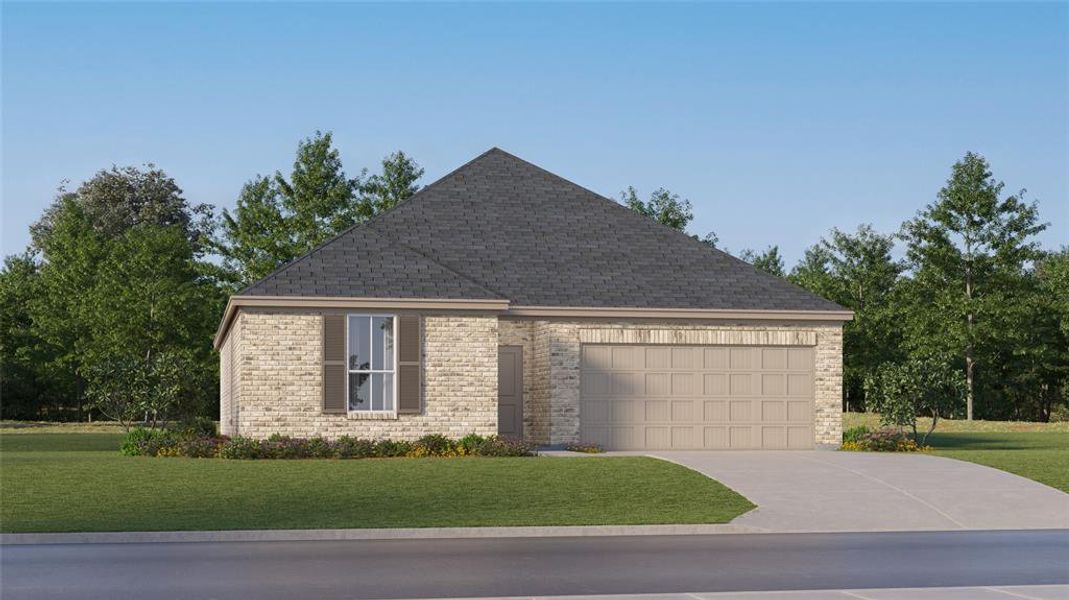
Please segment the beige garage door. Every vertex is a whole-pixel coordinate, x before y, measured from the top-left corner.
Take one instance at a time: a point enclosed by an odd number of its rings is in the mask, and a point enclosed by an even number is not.
[[[609,449],[799,449],[813,447],[814,359],[813,348],[690,346],[584,345],[582,349],[580,435],[582,440],[598,443]]]

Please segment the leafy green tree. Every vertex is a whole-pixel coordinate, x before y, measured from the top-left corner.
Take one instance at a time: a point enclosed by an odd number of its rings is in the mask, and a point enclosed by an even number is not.
[[[789,279],[798,285],[854,311],[854,319],[844,324],[844,390],[847,406],[858,410],[865,409],[864,379],[883,363],[902,359],[897,292],[903,266],[892,257],[894,237],[876,232],[870,225],[860,225],[854,234],[833,229],[828,236],[806,250],[804,257],[792,270]]]
[[[204,204],[191,204],[182,196],[182,191],[171,177],[151,163],[141,169],[132,166],[122,167],[113,166],[110,170],[101,170],[71,193],[61,186],[54,202],[30,229],[34,249],[43,249],[67,203],[75,202],[94,231],[106,237],[113,237],[134,226],[144,224],[179,227],[198,255],[204,253],[212,228],[212,206]]]
[[[662,224],[682,232],[686,230],[687,225],[694,219],[692,205],[689,200],[683,199],[664,188],[659,188],[652,193],[648,201],[642,201],[634,187],[629,186],[626,191],[621,193],[621,203],[638,213],[653,219]]]
[[[932,354],[951,353],[963,359],[967,390],[967,418],[972,419],[977,392],[977,367],[991,368],[985,361],[999,344],[999,334],[1027,325],[1016,321],[1012,307],[1023,282],[1024,266],[1039,257],[1038,245],[1033,236],[1047,227],[1039,221],[1037,204],[1022,201],[1023,192],[1003,197],[1004,184],[994,178],[984,157],[970,152],[953,166],[950,178],[938,194],[937,199],[904,225],[900,235],[905,242],[911,277],[908,290],[912,301],[907,324],[911,351]]]
[[[223,296],[217,287],[200,276],[190,245],[175,227],[139,226],[130,229],[109,244],[107,254],[97,266],[95,284],[85,292],[86,309],[83,313],[88,336],[81,343],[80,371],[88,385],[88,394],[97,407],[116,419],[129,420],[133,411],[155,422],[179,415],[208,414],[214,406],[217,363],[210,345],[215,324],[223,306]],[[130,378],[128,392],[116,393],[124,378]],[[131,410],[118,410],[116,406],[124,406]]]
[[[370,175],[361,188],[364,209],[361,214],[366,218],[370,218],[393,207],[398,203],[410,197],[418,191],[419,187],[416,182],[423,176],[424,170],[420,165],[402,151],[396,151],[382,160],[382,173]]]
[[[224,259],[224,266],[231,271],[234,283],[247,285],[263,277],[355,224],[371,218],[419,190],[415,182],[423,175],[423,169],[403,152],[396,152],[383,159],[381,173],[368,176],[366,169],[352,179],[347,176],[330,133],[317,132],[311,137],[300,141],[292,171],[288,178],[277,172],[271,177],[257,176],[243,186],[234,213],[224,210],[219,234],[214,241],[214,247]]]
[[[948,358],[929,356],[920,358],[914,357],[902,362],[884,364],[866,378],[867,395],[872,399],[873,406],[881,414],[881,423],[886,426],[909,427],[917,444],[923,447],[940,418],[953,416],[961,409],[965,393],[965,383],[960,371],[951,367]],[[920,414],[932,418],[929,429],[920,437],[916,420]]]
[[[778,246],[774,245],[761,252],[757,252],[751,249],[746,249],[741,252],[739,256],[740,259],[753,265],[755,269],[761,272],[779,277],[785,277],[786,275],[783,258],[780,254]]]

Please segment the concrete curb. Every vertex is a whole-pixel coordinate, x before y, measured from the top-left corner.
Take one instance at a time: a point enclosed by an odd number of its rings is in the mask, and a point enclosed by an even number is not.
[[[737,534],[766,533],[758,528],[727,524],[694,524],[686,525],[582,526],[476,527],[371,529],[252,530],[200,531],[35,533],[14,533],[0,534],[0,545],[120,543],[173,543],[224,542],[367,540],[448,539],[538,538],[551,537],[630,536]]]

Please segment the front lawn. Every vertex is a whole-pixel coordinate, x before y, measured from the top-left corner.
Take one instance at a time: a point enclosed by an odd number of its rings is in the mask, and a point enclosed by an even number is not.
[[[114,531],[325,528],[724,523],[754,508],[749,501],[724,486],[682,466],[642,457],[397,459],[269,461],[128,457],[118,456],[119,435],[110,433],[18,433],[0,433],[0,531],[9,532]]]
[[[928,441],[938,455],[981,464],[1017,474],[1069,493],[1069,432],[951,432],[941,433],[937,430]]]
[[[1017,474],[1069,493],[1069,422],[1040,423],[1032,422],[965,420],[940,420],[936,430],[928,440],[937,455],[977,463]],[[879,428],[879,415],[871,413],[844,413],[844,429],[862,425],[874,429]],[[931,421],[923,418],[918,420],[918,427],[926,430]]]

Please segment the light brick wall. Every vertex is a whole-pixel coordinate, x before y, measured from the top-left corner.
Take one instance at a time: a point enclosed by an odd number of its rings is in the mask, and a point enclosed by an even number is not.
[[[585,320],[536,320],[502,319],[499,327],[501,344],[519,344],[524,346],[525,410],[525,438],[536,444],[560,444],[579,440],[579,377],[580,347],[583,342],[609,343],[758,345],[763,344],[815,346],[815,444],[838,445],[841,439],[842,371],[842,328],[838,323],[779,325],[712,324],[693,322],[613,322]]]
[[[417,415],[400,415],[390,418],[355,415],[330,415],[322,413],[322,311],[286,311],[243,309],[235,319],[241,333],[235,344],[235,392],[232,399],[239,410],[235,434],[261,438],[276,433],[302,437],[321,436],[332,438],[347,435],[369,438],[414,439],[432,432],[458,437],[474,432],[484,435],[497,433],[497,363],[498,329],[496,316],[423,315],[423,412]]]

